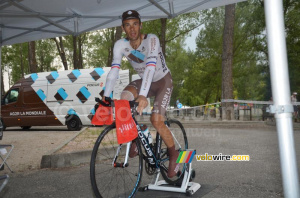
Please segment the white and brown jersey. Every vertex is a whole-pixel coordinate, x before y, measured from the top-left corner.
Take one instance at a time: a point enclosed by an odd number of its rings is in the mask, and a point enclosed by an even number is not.
[[[169,71],[169,70],[166,64],[164,56],[162,52],[159,40],[157,36],[153,34],[145,34],[143,40],[140,45],[137,49],[133,49],[128,39],[121,39],[116,42],[114,46],[112,68],[110,72],[114,77],[118,75],[118,69],[120,68],[122,59],[125,56],[131,64],[134,69],[143,80],[142,86],[140,91],[140,95],[147,96],[150,86],[152,82],[156,82],[163,78]],[[113,82],[114,78],[109,78],[108,79],[106,86],[105,96],[109,96],[113,88],[114,84]],[[112,80],[108,83],[109,79]]]

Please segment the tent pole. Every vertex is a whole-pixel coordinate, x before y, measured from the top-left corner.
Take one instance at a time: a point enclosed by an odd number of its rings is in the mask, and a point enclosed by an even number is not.
[[[2,107],[2,93],[3,95],[2,90],[2,29],[0,26],[0,100],[1,98],[0,103],[0,119],[2,115],[1,111],[2,113],[1,109],[2,111],[1,105]]]
[[[274,104],[271,108],[271,112],[275,113],[280,155],[282,179],[283,181],[283,188],[285,197],[292,198],[299,198],[299,184],[295,150],[293,132],[293,123],[292,118],[293,106],[291,105],[289,76],[288,72],[287,55],[285,38],[283,9],[282,0],[264,0],[267,31],[268,47],[270,70],[271,77],[272,93]]]

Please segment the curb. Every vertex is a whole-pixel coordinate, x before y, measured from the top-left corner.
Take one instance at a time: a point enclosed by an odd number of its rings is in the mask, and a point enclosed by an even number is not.
[[[82,151],[70,153],[54,154],[50,155],[46,155],[42,156],[41,165],[41,169],[46,168],[62,168],[67,167],[78,166],[89,162],[91,157],[92,150],[84,150],[86,151]]]
[[[45,168],[50,168],[65,167],[69,163],[70,163],[71,155],[74,155],[70,153],[66,154],[55,154],[56,152],[73,140],[80,134],[88,128],[86,127],[84,127],[72,137],[63,143],[53,150],[50,151],[46,154],[42,156],[40,168],[42,169]],[[66,165],[61,164],[63,163],[67,164]],[[66,157],[64,156],[61,155],[66,155]]]

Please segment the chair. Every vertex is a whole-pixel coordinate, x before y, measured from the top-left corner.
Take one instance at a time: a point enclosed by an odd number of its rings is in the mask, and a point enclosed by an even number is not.
[[[14,148],[14,146],[12,145],[1,145],[0,143],[0,157],[2,161],[0,165],[0,170],[4,170],[1,168],[4,168],[4,163],[8,168],[13,174],[13,172],[12,170],[6,162],[11,153]],[[1,185],[0,183],[0,193],[2,190],[6,185],[7,184],[9,179],[9,175],[7,174],[0,176],[0,182],[3,181]],[[3,134],[3,128],[1,120],[0,122],[0,140],[2,140]],[[8,148],[8,152],[7,150]]]
[[[0,158],[2,159],[2,163],[0,165],[0,171],[3,165],[4,167],[4,164],[8,167],[11,172],[13,173],[12,169],[9,166],[6,161],[7,161],[8,158],[14,148],[14,146],[12,145],[1,145],[0,143]],[[7,149],[6,148],[10,148],[7,152]]]

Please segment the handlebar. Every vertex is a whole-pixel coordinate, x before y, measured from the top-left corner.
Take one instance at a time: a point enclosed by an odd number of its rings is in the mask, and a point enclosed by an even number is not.
[[[97,102],[104,106],[109,107],[111,106],[112,101],[110,97],[105,97],[105,101],[109,102],[107,103],[105,102],[99,98],[96,97],[95,100]]]
[[[96,97],[95,100],[97,102],[104,106],[109,107],[114,106],[114,101],[109,97],[105,97],[105,102],[99,98]],[[133,108],[137,107],[139,103],[134,101],[129,101],[130,107]]]

